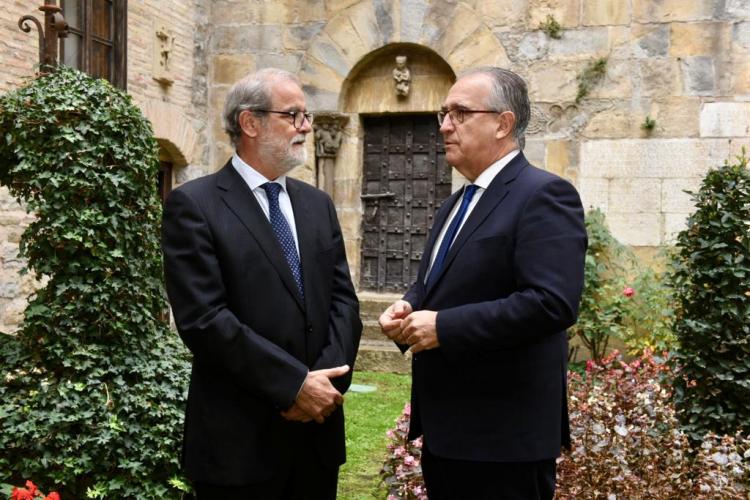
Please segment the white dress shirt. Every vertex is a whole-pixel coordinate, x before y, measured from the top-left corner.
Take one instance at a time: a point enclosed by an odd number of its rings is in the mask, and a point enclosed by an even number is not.
[[[475,179],[474,184],[479,187],[474,194],[456,234],[457,240],[463,226],[489,185],[500,172],[520,151],[518,150],[513,150],[495,162],[487,168]],[[446,232],[451,222],[456,215],[461,205],[461,197],[459,197],[452,209],[444,224],[432,249],[429,270],[425,276],[425,284]]]
[[[268,182],[273,182],[266,178],[251,166],[245,162],[234,152],[232,159],[232,165],[250,188],[269,222],[270,222],[269,203],[266,191],[260,186]],[[291,230],[294,240],[298,255],[299,255],[299,246],[294,215],[292,204],[286,189],[286,176],[280,176],[274,182],[279,183],[282,187],[279,193],[279,204],[280,210],[287,221]]]

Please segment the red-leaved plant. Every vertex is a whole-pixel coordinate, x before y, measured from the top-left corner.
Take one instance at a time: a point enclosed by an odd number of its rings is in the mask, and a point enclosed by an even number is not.
[[[56,492],[51,492],[45,496],[31,480],[27,480],[25,484],[25,488],[14,487],[12,491],[10,499],[13,500],[35,500],[41,498],[45,500],[61,500],[60,495]]]
[[[633,500],[661,498],[722,499],[750,499],[750,437],[707,435],[699,445],[692,446],[685,432],[680,429],[671,398],[670,378],[674,376],[663,362],[649,353],[629,363],[624,363],[617,352],[597,362],[588,361],[585,374],[569,373],[569,397],[572,449],[565,451],[558,461],[556,499],[582,499]],[[408,404],[393,430],[388,431],[388,455],[380,474],[388,489],[389,499],[427,499],[420,467],[421,440],[407,441],[410,409]]]

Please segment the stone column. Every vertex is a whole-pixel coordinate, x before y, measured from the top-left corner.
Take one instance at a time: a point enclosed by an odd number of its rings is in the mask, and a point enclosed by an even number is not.
[[[334,190],[335,160],[341,145],[343,130],[349,120],[349,116],[336,113],[316,113],[314,123],[314,131],[316,158],[316,182],[317,186],[325,191],[333,198]]]

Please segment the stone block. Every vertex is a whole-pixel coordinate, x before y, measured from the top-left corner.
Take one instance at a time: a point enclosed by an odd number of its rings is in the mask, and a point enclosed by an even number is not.
[[[657,246],[662,244],[662,215],[654,212],[650,213],[614,212],[610,210],[606,213],[606,217],[609,228],[613,236],[620,242],[627,245],[638,246]]]
[[[326,24],[324,21],[320,21],[299,25],[290,25],[285,27],[283,31],[283,43],[284,49],[293,51],[306,50],[313,39],[322,31]]]
[[[299,77],[304,86],[308,86],[320,90],[337,93],[340,91],[343,81],[343,77],[331,69],[331,67],[311,57],[307,57],[302,60]]]
[[[362,215],[361,210],[337,208],[337,213],[343,236],[350,239],[355,235],[360,233],[362,225]]]
[[[632,0],[633,21],[645,23],[652,22],[663,22],[686,21],[709,20],[714,17],[719,17],[722,13],[722,7],[725,0]]]
[[[616,60],[610,59],[607,64],[605,77],[596,85],[591,90],[586,99],[621,99],[625,96],[632,95],[633,85],[632,77],[633,65],[631,60]]]
[[[609,198],[608,211],[614,212],[647,213],[654,213],[662,211],[661,202],[662,192],[661,179],[651,178],[634,178],[614,178],[610,180],[609,187]]]
[[[609,186],[610,180],[601,178],[591,178],[581,177],[578,182],[578,188],[584,208],[588,210],[593,208],[597,208],[605,212],[609,211]]]
[[[546,147],[546,141],[542,139],[533,139],[527,136],[525,145],[523,151],[523,153],[527,160],[533,165],[538,167],[542,167],[545,165]]]
[[[397,10],[398,0],[373,0],[375,13],[374,20],[377,26],[377,32],[380,37],[375,45],[372,45],[373,49],[394,42],[399,41],[399,33],[396,32],[393,15]],[[353,21],[356,27],[358,26],[357,21]],[[365,18],[364,20],[370,21]]]
[[[0,210],[7,211],[16,211],[23,210],[23,208],[11,195],[5,186],[0,186]]]
[[[564,58],[579,59],[584,59],[588,60],[593,58],[606,56],[609,50],[609,29],[605,27],[592,27],[590,28],[585,28],[566,30],[562,33],[562,38],[549,43],[549,54],[556,59]]]
[[[451,53],[447,55],[446,60],[457,73],[464,71],[473,67],[486,65],[504,67],[510,66],[510,61],[507,56],[504,48],[490,30],[482,28],[469,37],[465,38],[464,42],[457,47]]]
[[[696,56],[692,57],[685,57],[680,62],[683,84],[683,90],[686,95],[712,95],[716,87],[716,75],[713,58],[704,56]]]
[[[294,1],[259,2],[255,0],[243,0],[239,2],[235,0],[213,0],[210,4],[210,22],[215,26],[225,24],[252,23],[263,24],[281,24],[291,22],[294,18]]]
[[[750,103],[742,102],[716,102],[712,103],[705,103],[702,108],[700,114],[700,137],[743,137],[750,136]]]
[[[400,5],[400,41],[418,43],[424,28],[425,17],[429,6],[427,0],[401,0]]]
[[[740,47],[744,49],[750,49],[750,21],[744,21],[732,24],[732,36],[731,34],[732,41],[735,47]]]
[[[364,33],[368,40],[364,40],[359,34],[352,23],[352,19],[347,15],[343,14],[333,18],[326,26],[325,32],[335,45],[338,52],[343,56],[344,60],[356,62],[372,50],[370,38],[378,36],[367,33]],[[375,25],[371,22],[366,24],[370,30],[376,30]],[[371,3],[366,5],[371,7]],[[370,14],[372,17],[372,10]]]
[[[750,18],[750,3],[746,0],[725,0],[725,10],[727,14],[740,18]]]
[[[750,98],[750,60],[739,62],[732,65],[731,72],[731,93],[736,96],[742,96],[745,98]]]
[[[283,52],[283,40],[281,28],[279,26],[267,25],[248,25],[216,26],[212,33],[210,45],[210,52],[215,53],[243,53],[249,50],[256,51]]]
[[[668,213],[691,213],[695,210],[691,195],[684,191],[696,192],[700,188],[701,178],[698,177],[687,178],[663,179],[661,196],[662,200],[662,211]]]
[[[438,42],[433,49],[440,54],[451,54],[460,45],[470,41],[478,36],[487,36],[487,32],[494,39],[495,37],[486,28],[478,33],[480,26],[480,20],[474,11],[464,4],[459,4],[454,10],[451,15],[451,19]],[[478,46],[482,44],[473,44]]]
[[[648,115],[656,122],[655,129],[650,133],[651,137],[697,137],[699,130],[699,119],[701,102],[699,98],[683,97],[668,97],[653,101]]]
[[[519,59],[532,61],[547,57],[550,42],[549,39],[542,31],[533,31],[525,34],[523,36],[518,44],[516,55]]]
[[[730,49],[730,33],[728,24],[720,22],[705,22],[701,23],[671,23],[670,55],[677,57],[702,56],[718,56],[728,53]]]
[[[668,56],[670,37],[670,30],[668,24],[632,24],[631,28],[633,51],[633,55],[638,58],[646,58]]]
[[[519,25],[525,21],[529,0],[495,0],[491,1],[479,0],[475,0],[474,4],[474,8],[479,16],[490,26],[500,26]],[[538,27],[531,27],[531,29],[536,29]]]
[[[731,154],[730,141],[726,139],[623,139],[619,140],[593,140],[582,143],[580,154],[581,177],[618,178],[679,178],[702,177],[711,168],[721,164]]]
[[[525,75],[529,90],[529,96],[532,101],[560,103],[573,101],[577,93],[577,79],[578,65],[572,62],[560,63],[551,63],[547,61],[541,61],[530,66],[527,70]]]
[[[664,234],[662,244],[667,244],[671,245],[675,243],[678,233],[687,228],[687,221],[690,214],[688,213],[666,213],[663,215],[664,219]]]
[[[548,141],[546,146],[545,163],[544,161],[545,169],[560,176],[564,176],[567,168],[571,166],[571,142],[566,140],[556,140],[552,141]]]
[[[663,97],[677,95],[681,94],[680,79],[680,67],[674,59],[670,58],[649,58],[636,61],[637,72],[636,88],[642,96],[649,97]]]
[[[617,102],[612,105],[593,114],[586,125],[583,131],[583,136],[590,139],[599,138],[627,138],[637,134],[638,130],[639,118],[634,118],[634,111],[629,102]],[[636,116],[640,117],[640,112],[635,112]]]
[[[579,26],[580,14],[580,0],[529,0],[528,12],[529,20],[528,29],[539,29],[539,25],[546,20],[548,15],[552,15],[559,24],[565,28],[571,28]]]
[[[342,53],[340,48],[328,35],[325,30],[315,41],[310,47],[307,54],[320,62],[330,66],[338,74],[344,76],[348,75],[350,70],[353,66]]]
[[[303,54],[302,52],[288,52],[281,54],[270,52],[258,52],[256,55],[257,67],[262,68],[273,67],[285,70],[295,74],[299,73],[301,61]]]
[[[231,85],[256,69],[255,55],[251,54],[237,54],[227,55],[222,54],[211,57],[211,63],[214,84],[220,84]]]
[[[585,26],[598,25],[625,25],[629,23],[630,19],[630,7],[629,3],[621,0],[583,0],[581,24]]]

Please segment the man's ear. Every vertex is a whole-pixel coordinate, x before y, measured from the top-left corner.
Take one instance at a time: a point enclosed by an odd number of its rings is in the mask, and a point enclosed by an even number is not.
[[[260,120],[252,111],[244,110],[239,113],[238,121],[243,133],[252,138],[257,137],[259,130],[260,124]]]
[[[502,139],[511,135],[515,126],[516,119],[515,114],[511,111],[505,111],[500,113],[496,133],[496,139]]]

